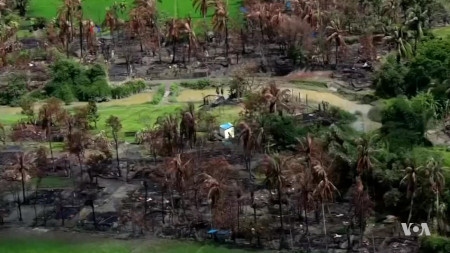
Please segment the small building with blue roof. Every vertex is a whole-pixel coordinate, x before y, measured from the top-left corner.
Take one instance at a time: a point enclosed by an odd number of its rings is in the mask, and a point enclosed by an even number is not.
[[[225,124],[221,124],[220,127],[219,132],[222,137],[224,137],[224,139],[234,138],[234,126],[230,123],[223,123]]]

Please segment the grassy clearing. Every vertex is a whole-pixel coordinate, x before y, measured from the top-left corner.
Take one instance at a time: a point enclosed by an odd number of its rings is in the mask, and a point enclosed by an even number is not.
[[[205,252],[224,253],[243,253],[248,251],[233,249],[229,249],[212,245],[202,245],[188,242],[166,241],[148,242],[150,241],[130,241],[102,240],[100,239],[93,242],[89,239],[88,242],[78,242],[72,241],[70,242],[40,239],[41,240],[26,238],[28,239],[6,239],[0,240],[0,252],[9,253],[59,253],[63,252],[78,253],[131,253],[129,252],[138,253],[201,253]]]
[[[177,101],[180,102],[194,102],[203,101],[203,97],[207,95],[216,95],[216,90],[214,89],[194,90],[190,89],[182,89],[177,98]]]
[[[224,105],[226,106],[220,106],[215,108],[212,112],[213,115],[217,116],[218,123],[221,124],[226,122],[235,123],[235,126],[237,122],[236,122],[239,118],[239,114],[242,110],[242,107],[238,106],[228,105]]]
[[[59,189],[64,188],[71,187],[73,186],[73,182],[71,179],[67,178],[50,176],[48,177],[43,177],[40,183],[39,188]],[[30,185],[35,186],[37,181],[37,178],[32,178],[29,183]]]
[[[111,115],[117,116],[121,120],[123,128],[122,130],[123,132],[132,131],[137,131],[144,127],[155,123],[157,118],[166,114],[174,113],[175,112],[184,105],[180,104],[160,105],[143,104],[139,105],[121,106],[117,106],[103,107],[99,108],[99,113],[100,117],[98,125],[99,130],[106,130],[105,120]]]
[[[328,89],[327,83],[326,82],[312,81],[297,80],[293,81],[289,81],[297,88],[303,88],[308,89],[319,90]]]
[[[165,0],[157,3],[158,9],[162,14],[163,17],[172,17],[176,16],[181,18],[191,16],[196,24],[203,22],[200,14],[193,8],[191,0]],[[57,9],[63,4],[63,0],[30,0],[28,11],[28,16],[33,17],[44,17],[48,19],[51,19],[57,16]],[[97,24],[101,24],[104,19],[106,11],[106,7],[111,7],[116,0],[85,0],[83,4],[84,17],[91,19]],[[239,8],[241,5],[242,0],[229,0],[228,2],[230,17],[237,17],[239,14]],[[123,0],[127,5],[130,10],[134,0]],[[120,16],[123,20],[127,18],[128,10]],[[208,13],[208,21],[213,13],[212,8]]]
[[[160,116],[175,113],[185,106],[189,102],[194,102],[197,108],[202,100],[204,95],[215,94],[215,89],[198,90],[182,89],[177,85],[173,85],[172,92],[173,96],[169,97],[169,103],[159,104],[151,104],[159,94],[147,93],[141,93],[125,98],[98,104],[98,112],[100,116],[95,133],[103,130],[108,131],[105,122],[107,118],[111,115],[117,116],[121,120],[123,128],[121,132],[125,141],[130,142],[134,142],[134,136],[124,137],[126,132],[135,132],[145,127],[153,125]],[[235,122],[239,116],[239,112],[243,109],[239,106],[221,106],[212,111],[213,115],[217,116],[218,122]],[[12,107],[0,107],[2,114],[0,122],[7,126],[12,124],[25,117],[20,112],[22,108]],[[53,151],[64,151],[64,143],[53,143]],[[77,102],[65,107],[70,110],[75,107],[87,105],[83,102]],[[39,145],[43,145],[49,148],[47,143],[32,144],[29,149],[34,149]],[[38,104],[36,108],[37,111],[40,105]],[[166,88],[162,86],[158,88]],[[162,95],[158,96],[162,99]]]
[[[445,26],[447,27],[443,27],[435,28],[433,29],[432,32],[435,36],[442,38],[448,38],[446,37],[450,36],[450,26]]]
[[[28,16],[33,17],[43,17],[49,19],[49,20],[57,16],[57,11],[63,4],[63,0],[44,0],[46,1],[38,0],[31,0],[29,4],[28,11]],[[106,11],[106,8],[111,6],[118,0],[88,0],[83,2],[83,7],[84,17],[91,19],[96,23],[101,24],[104,19]],[[131,6],[133,0],[123,0],[127,5]],[[122,18],[126,17],[125,13]]]

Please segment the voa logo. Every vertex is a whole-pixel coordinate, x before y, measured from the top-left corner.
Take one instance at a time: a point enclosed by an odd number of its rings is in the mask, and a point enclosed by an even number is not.
[[[412,223],[401,223],[402,228],[405,235],[406,236],[411,236],[412,234],[413,233],[418,236],[430,236],[431,234],[428,226],[427,223],[416,224]]]

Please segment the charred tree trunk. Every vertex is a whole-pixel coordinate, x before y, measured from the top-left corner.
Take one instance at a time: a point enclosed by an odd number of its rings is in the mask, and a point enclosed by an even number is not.
[[[161,190],[161,207],[162,205],[161,211],[162,219],[162,223],[165,224],[165,215],[164,200],[164,190]]]
[[[172,64],[174,64],[176,59],[176,40],[173,40],[172,45]]]
[[[26,203],[25,186],[25,178],[23,165],[23,161],[21,158],[20,163],[20,167],[21,179],[22,195],[23,199],[23,203]]]
[[[240,30],[241,41],[242,51],[242,55],[246,54],[245,45],[245,38],[244,33],[242,27]]]
[[[117,133],[114,133],[113,136],[114,141],[115,145],[116,157],[116,163],[118,175],[120,178],[121,176],[120,163],[118,149],[119,147],[118,142],[118,138]]]
[[[225,25],[225,56],[227,63],[227,67],[228,65],[228,61],[229,47],[228,30],[228,20],[226,20]]]
[[[83,57],[83,28],[82,17],[82,13],[79,21],[79,33],[80,31],[79,39],[80,41],[79,40],[80,46],[80,59],[84,58]],[[80,12],[81,10],[81,5],[80,7]]]
[[[83,179],[83,169],[81,156],[79,153],[77,156],[80,168],[80,181],[84,180]]]
[[[19,221],[21,222],[23,221],[22,214],[21,206],[22,204],[20,199],[19,194],[17,194],[17,198],[16,200],[18,207],[19,217]]]
[[[282,205],[281,192],[281,187],[280,183],[279,183],[277,191],[278,193],[279,206],[280,222],[281,231],[280,242],[279,249],[281,250],[283,247],[284,249],[284,241],[285,237],[284,232],[283,215]]]

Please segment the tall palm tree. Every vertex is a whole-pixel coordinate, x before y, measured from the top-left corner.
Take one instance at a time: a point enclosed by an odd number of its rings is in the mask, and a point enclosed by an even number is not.
[[[64,0],[64,4],[58,9],[57,14],[57,19],[60,30],[59,35],[60,39],[66,48],[66,52],[68,58],[69,56],[69,46],[73,39],[74,33],[74,19],[77,10],[73,7],[80,1],[78,0]]]
[[[142,8],[138,7],[131,10],[129,15],[130,19],[129,21],[130,29],[133,34],[137,34],[138,39],[139,37],[140,49],[142,53],[143,51],[143,34],[146,32],[144,31],[147,26],[146,20],[145,17],[145,12],[142,11]]]
[[[374,135],[367,135],[358,138],[354,141],[357,145],[358,152],[358,156],[356,168],[357,172],[361,175],[370,172],[374,165],[373,164],[374,159],[373,157],[374,151],[375,151],[373,147],[375,139],[378,136]]]
[[[345,48],[346,46],[345,39],[344,41],[344,36],[345,30],[341,29],[340,19],[336,19],[338,20],[333,20],[331,21],[329,26],[325,28],[330,31],[331,34],[326,38],[327,42],[329,42],[334,41],[335,47],[335,64],[337,68],[339,56],[339,50]]]
[[[211,0],[193,0],[192,4],[195,9],[195,11],[200,13],[202,15],[204,24],[205,26],[205,41],[207,41],[207,25],[206,18],[208,10],[213,4],[213,1]]]
[[[181,140],[180,139],[178,128],[179,124],[178,122],[178,118],[173,115],[164,115],[166,116],[159,117],[156,122],[155,126],[162,131],[162,138],[163,136],[162,145],[162,149],[166,152],[168,156],[172,156],[178,149],[180,145]]]
[[[229,49],[228,32],[228,6],[226,6],[223,0],[215,0],[214,3],[214,12],[213,16],[212,23],[214,30],[218,32],[219,33],[225,33],[225,57],[228,64],[228,53]]]
[[[123,2],[114,2],[114,4],[110,7],[106,7],[106,11],[105,18],[102,24],[103,26],[107,26],[109,28],[112,41],[113,45],[115,45],[115,42],[114,33],[118,27],[119,23],[119,13],[123,13],[124,12],[126,8],[126,4]]]
[[[188,35],[189,47],[188,52],[189,50],[188,62],[190,59],[190,54],[193,46],[195,49],[197,46],[197,41],[195,33],[192,27],[192,21],[190,17],[186,19],[177,19],[173,18],[166,23],[167,28],[167,32],[166,36],[172,44],[172,49],[173,53],[172,58],[172,63],[175,63],[176,57],[176,47],[183,35]]]
[[[202,173],[198,176],[203,187],[203,188],[207,193],[207,197],[209,204],[210,202],[211,223],[211,227],[214,227],[213,222],[214,219],[213,214],[213,210],[218,202],[219,198],[221,197],[224,185],[221,184],[217,179],[206,173]]]
[[[430,158],[427,162],[425,166],[425,172],[430,184],[430,188],[431,192],[435,195],[435,199],[434,204],[436,217],[435,218],[436,221],[440,221],[438,220],[442,217],[439,217],[440,211],[439,213],[440,205],[440,196],[445,188],[445,184],[444,169],[434,158]],[[431,211],[432,207],[431,206],[428,217],[429,216],[430,216]],[[434,222],[435,224],[438,222]]]
[[[327,251],[328,249],[327,231],[326,226],[326,220],[324,208],[325,203],[334,199],[334,193],[339,191],[338,190],[330,180],[328,179],[327,174],[325,169],[321,164],[317,164],[314,168],[316,173],[322,178],[316,187],[313,193],[319,200],[321,204],[322,213],[323,221],[323,227],[325,239],[326,249]]]
[[[423,37],[423,30],[428,22],[429,22],[428,17],[428,10],[424,10],[419,4],[416,4],[413,8],[409,9],[408,12],[407,19],[405,23],[407,25],[413,30],[415,34],[413,52],[415,56],[416,53],[418,44]]]
[[[262,91],[262,93],[265,98],[268,102],[269,106],[269,113],[273,113],[278,112],[281,116],[283,112],[283,110],[290,111],[290,109],[287,103],[290,99],[290,91],[291,90],[287,89],[282,90],[277,87],[275,82],[273,81],[274,82],[270,82],[268,87],[265,87]]]
[[[86,147],[88,143],[87,133],[84,131],[80,129],[74,129],[71,134],[70,133],[67,137],[67,147],[69,152],[77,157],[80,169],[80,179],[82,182],[83,178],[83,173],[84,171],[83,166],[83,162],[86,149]]]
[[[417,173],[423,169],[423,166],[416,167],[414,166],[408,166],[405,170],[405,175],[400,182],[401,185],[406,185],[407,187],[407,196],[410,200],[410,209],[408,217],[407,223],[409,223],[411,219],[415,195],[416,195],[417,187],[417,177],[418,177]]]
[[[34,166],[35,159],[35,155],[31,153],[25,152],[21,152],[17,154],[16,154],[14,163],[13,164],[9,169],[14,177],[15,180],[20,180],[21,184],[22,192],[22,202],[25,203],[26,201],[25,184],[28,179],[33,175],[35,174],[35,164]]]
[[[277,190],[280,220],[281,233],[280,244],[280,251],[284,246],[284,236],[283,214],[282,203],[283,205],[282,198],[283,190],[287,183],[285,173],[286,167],[288,167],[288,162],[292,157],[288,158],[282,157],[277,154],[273,154],[275,155],[266,156],[266,160],[262,168],[265,170],[265,184],[271,188]]]
[[[74,9],[76,17],[78,18],[79,26],[79,34],[80,52],[80,59],[84,58],[83,57],[83,36],[84,32],[83,17],[83,13],[81,0],[73,0],[72,3],[72,8]]]
[[[238,137],[238,138],[242,143],[244,154],[244,160],[245,166],[249,174],[249,180],[251,183],[250,190],[251,200],[253,211],[254,223],[256,227],[257,220],[256,211],[255,199],[254,192],[255,194],[254,177],[251,168],[251,161],[253,153],[257,147],[258,143],[256,138],[252,130],[248,124],[242,121],[239,125],[241,132]],[[260,244],[260,238],[258,235],[258,244]]]
[[[187,138],[189,142],[190,148],[193,148],[193,145],[195,145],[196,139],[196,121],[194,112],[195,108],[193,103],[189,103],[188,106],[187,110],[183,111],[181,117],[182,115],[182,117],[180,125],[180,138],[182,138],[187,137]]]
[[[400,26],[397,26],[390,30],[391,35],[387,37],[389,42],[390,41],[395,44],[395,49],[397,52],[397,62],[400,63],[401,58],[407,58],[411,57],[413,53],[412,48],[409,42],[408,43],[408,38],[409,36],[407,31],[405,31],[404,27]]]
[[[38,118],[41,122],[42,129],[45,131],[46,138],[49,145],[50,153],[51,156],[53,169],[54,169],[54,160],[52,144],[52,140],[53,128],[57,125],[60,118],[64,113],[64,111],[62,108],[62,101],[58,99],[54,98],[50,98],[40,109]]]
[[[176,154],[175,157],[174,157],[169,160],[167,170],[167,174],[171,179],[174,185],[174,188],[177,190],[181,197],[182,207],[184,213],[185,211],[185,203],[184,199],[186,186],[187,182],[190,178],[192,176],[192,172],[190,167],[188,166],[191,160],[189,160],[185,162],[182,161],[181,156],[180,154]]]
[[[400,1],[398,0],[385,0],[383,1],[382,10],[382,15],[388,17],[392,22],[396,24],[399,20],[399,18],[398,16],[400,12]]]

